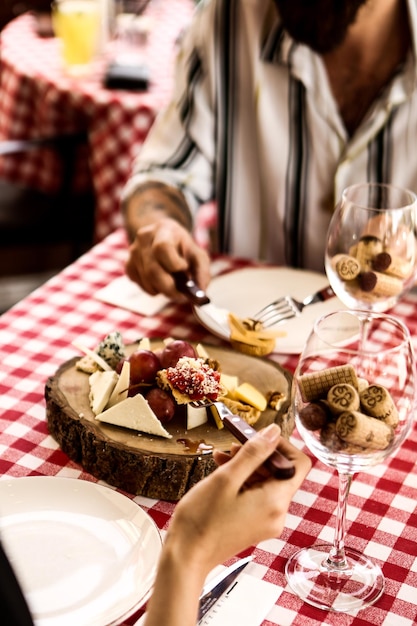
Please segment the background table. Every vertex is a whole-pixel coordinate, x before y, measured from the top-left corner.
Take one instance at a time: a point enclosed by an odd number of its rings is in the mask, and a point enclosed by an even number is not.
[[[191,0],[153,0],[145,11],[151,22],[151,29],[145,56],[150,67],[151,83],[146,93],[104,89],[102,83],[109,56],[103,55],[95,64],[91,76],[84,78],[69,78],[63,70],[57,38],[42,38],[37,35],[35,17],[28,13],[14,20],[0,33],[0,139],[36,137],[76,131],[87,131],[89,146],[88,162],[90,167],[78,173],[78,185],[93,184],[97,199],[95,237],[97,242],[121,224],[119,200],[121,190],[130,172],[133,158],[142,144],[157,114],[168,100],[171,91],[176,39],[184,26],[188,23],[195,5]],[[1,173],[10,180],[26,183],[44,190],[54,189],[57,181],[57,168],[49,154],[33,155],[8,160]]]
[[[157,315],[146,317],[99,302],[93,295],[122,273],[127,244],[124,233],[120,228],[70,266],[0,318],[0,478],[41,475],[67,477],[91,481],[97,480],[67,458],[48,433],[45,417],[44,388],[46,379],[64,362],[78,354],[70,343],[75,340],[93,348],[110,330],[119,329],[126,342],[132,342],[140,336],[159,337],[171,336],[218,344],[222,343],[200,326],[188,306],[169,305]],[[380,563],[386,578],[386,590],[378,602],[354,616],[329,613],[308,606],[295,597],[286,585],[284,567],[287,558],[300,547],[311,544],[318,539],[332,542],[337,494],[337,475],[318,461],[314,461],[313,467],[291,505],[284,532],[280,539],[265,541],[253,549],[254,562],[246,569],[248,574],[273,582],[281,593],[263,626],[312,626],[322,624],[340,626],[411,626],[417,623],[417,425],[395,456],[366,473],[360,473],[353,481],[347,512],[348,543],[365,552]],[[164,534],[174,509],[174,504],[127,494],[150,514]],[[408,324],[417,346],[417,294],[409,294],[395,309],[394,313]],[[293,371],[298,356],[273,355],[282,364]],[[248,266],[248,261],[226,258],[228,271]],[[292,439],[298,446],[303,445],[295,432]]]

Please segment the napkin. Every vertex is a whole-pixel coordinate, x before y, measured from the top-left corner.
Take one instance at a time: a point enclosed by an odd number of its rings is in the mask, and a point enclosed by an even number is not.
[[[282,590],[281,588],[267,581],[262,580],[248,574],[240,574],[232,588],[227,591],[204,617],[201,622],[201,626],[229,626],[232,624],[239,624],[239,626],[260,626],[276,602]]]
[[[271,583],[246,574],[240,574],[233,586],[228,592],[223,595],[204,617],[201,622],[201,626],[229,626],[232,624],[239,624],[239,626],[260,626],[266,618],[268,614],[275,604],[283,589]],[[133,625],[140,626],[144,623],[145,618],[145,614]]]
[[[147,293],[138,285],[132,281],[127,276],[122,275],[111,282],[105,287],[95,293],[95,298],[109,304],[135,312],[146,316],[150,316],[154,315],[164,308],[170,300],[163,295],[152,296]]]
[[[161,294],[154,296],[149,295],[138,285],[129,279],[125,274],[112,281],[105,287],[97,291],[94,296],[97,299],[106,303],[138,313],[145,316],[151,316],[156,314],[164,308],[170,301],[168,298]],[[222,272],[230,266],[228,260],[219,259],[212,262],[211,267],[211,274],[214,276]]]

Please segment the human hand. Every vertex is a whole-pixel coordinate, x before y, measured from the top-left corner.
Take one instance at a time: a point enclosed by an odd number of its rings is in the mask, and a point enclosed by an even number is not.
[[[129,249],[129,255],[125,267],[126,273],[130,279],[137,283],[147,292],[152,295],[161,293],[178,302],[183,302],[187,299],[176,289],[172,273],[180,271],[186,271],[202,289],[206,288],[210,280],[210,260],[206,251],[199,247],[188,230],[174,219],[164,217],[152,223],[146,224],[137,230],[134,240]]]
[[[167,541],[176,542],[176,547],[191,568],[194,563],[200,574],[202,567],[205,575],[215,566],[247,548],[269,538],[280,536],[284,527],[286,514],[292,499],[311,467],[311,461],[306,455],[280,436],[280,429],[276,424],[272,424],[242,446],[233,446],[231,454],[215,453],[215,459],[220,465],[212,474],[195,485],[177,505],[168,534]],[[259,468],[277,446],[295,465],[296,471],[294,476],[287,480],[276,480]]]

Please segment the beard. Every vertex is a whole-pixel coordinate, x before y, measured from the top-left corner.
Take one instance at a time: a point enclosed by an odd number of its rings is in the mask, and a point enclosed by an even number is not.
[[[358,11],[369,0],[274,0],[278,10],[283,26],[293,39],[308,46],[315,51],[321,54],[328,53],[339,46],[343,42],[349,27],[355,21]]]

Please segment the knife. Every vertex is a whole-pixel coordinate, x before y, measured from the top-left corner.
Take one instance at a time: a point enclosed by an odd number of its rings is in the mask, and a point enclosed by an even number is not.
[[[202,306],[210,303],[210,299],[205,292],[197,285],[193,279],[186,274],[186,272],[179,271],[172,274],[176,288],[179,292],[187,296],[187,297],[194,306]]]
[[[184,272],[175,272],[172,274],[177,290],[185,295],[188,299],[193,307],[197,308],[210,318],[212,331],[220,336],[224,335],[225,328],[228,329],[228,319],[229,311],[223,308],[219,307],[212,303],[206,292],[197,285],[195,281]]]
[[[227,590],[231,584],[252,559],[253,557],[249,556],[239,560],[221,572],[205,585],[199,600],[199,605],[198,620],[197,624],[201,624],[202,619],[207,613]]]

